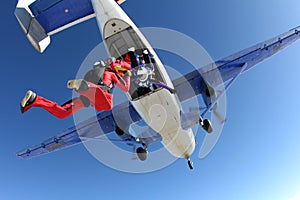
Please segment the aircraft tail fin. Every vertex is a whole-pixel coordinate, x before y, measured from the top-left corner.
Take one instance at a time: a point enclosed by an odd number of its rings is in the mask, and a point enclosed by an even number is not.
[[[85,21],[94,17],[95,17],[94,10],[92,5],[91,0],[78,0],[74,1],[66,0],[19,0],[15,11],[15,15],[19,23],[26,35],[28,39],[37,51],[41,53],[45,50],[50,43],[50,36],[54,34],[77,24]],[[126,0],[115,0],[119,5]]]
[[[50,38],[43,27],[41,25],[35,18],[31,16],[29,12],[24,8],[16,8],[15,13],[15,15],[26,36],[36,50],[40,52],[40,53],[44,51],[46,47],[50,44]]]

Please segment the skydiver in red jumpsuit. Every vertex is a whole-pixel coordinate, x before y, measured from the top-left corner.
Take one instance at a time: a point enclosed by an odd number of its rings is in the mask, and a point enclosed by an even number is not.
[[[36,94],[29,89],[26,94],[21,103],[21,112],[23,113],[27,111],[33,107],[40,107],[46,110],[53,115],[60,119],[65,118],[85,107],[92,106],[99,112],[103,110],[111,110],[113,106],[112,99],[113,95],[109,93],[109,90],[113,88],[115,83],[119,86],[122,91],[128,92],[130,87],[130,78],[131,74],[130,70],[130,66],[123,70],[118,74],[114,72],[110,71],[104,70],[105,66],[102,61],[94,64],[94,69],[90,70],[85,76],[84,79],[74,80],[68,81],[67,87],[76,91],[81,96],[71,100],[62,105],[56,103]],[[99,81],[99,71],[101,74],[102,80]],[[110,62],[105,64],[111,64]]]
[[[107,58],[105,62],[106,65],[108,65],[108,70],[111,71],[118,72],[116,73],[123,77],[124,72],[131,70],[131,64],[130,59],[126,54],[125,61],[120,60],[113,57]]]

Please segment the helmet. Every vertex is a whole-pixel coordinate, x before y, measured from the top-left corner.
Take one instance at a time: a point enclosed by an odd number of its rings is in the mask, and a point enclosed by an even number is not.
[[[117,59],[114,57],[109,57],[105,60],[105,64],[108,65],[109,65]]]
[[[105,67],[105,63],[101,60],[97,60],[99,61],[96,61],[93,65],[94,68],[99,67]]]

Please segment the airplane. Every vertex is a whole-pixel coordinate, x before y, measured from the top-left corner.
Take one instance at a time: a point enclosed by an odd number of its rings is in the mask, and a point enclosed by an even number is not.
[[[177,158],[186,158],[189,168],[193,170],[193,164],[190,158],[195,150],[196,142],[192,127],[198,125],[207,133],[200,150],[199,157],[205,157],[215,145],[219,137],[226,119],[225,113],[222,109],[223,99],[226,92],[239,76],[259,63],[272,56],[299,39],[300,26],[274,38],[263,42],[190,72],[172,81],[164,66],[155,51],[142,33],[127,15],[120,6],[125,0],[38,0],[19,0],[15,11],[15,15],[26,36],[36,50],[41,53],[45,50],[50,43],[50,36],[77,24],[95,17],[104,43],[109,56],[122,59],[134,49],[138,54],[151,55],[143,67],[150,67],[156,73],[151,73],[144,68],[136,66],[132,69],[134,81],[129,92],[127,93],[128,101],[115,106],[111,111],[104,111],[97,114],[96,118],[91,118],[65,130],[35,146],[27,148],[17,153],[18,157],[26,159],[66,148],[70,146],[106,136],[111,142],[123,142],[129,146],[133,146],[140,161],[146,161],[148,154],[148,146],[153,143],[160,142],[170,154]],[[204,109],[192,109],[188,112],[184,112],[181,104],[196,96],[201,96],[205,105]],[[144,121],[148,128],[138,135],[131,134],[130,127]],[[120,139],[110,139],[108,135],[115,133]],[[211,119],[205,118],[211,112]],[[189,92],[186,88],[191,88],[193,92]],[[155,78],[155,83],[150,81]],[[147,80],[149,84],[145,84]]]

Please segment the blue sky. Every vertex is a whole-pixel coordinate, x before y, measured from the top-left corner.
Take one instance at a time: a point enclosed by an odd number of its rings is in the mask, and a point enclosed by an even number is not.
[[[147,199],[181,199],[185,198],[210,199],[288,199],[300,192],[300,165],[299,104],[300,96],[299,61],[300,43],[298,42],[240,77],[227,94],[227,122],[217,145],[208,157],[202,160],[197,159],[197,149],[193,158],[195,169],[189,172],[185,160],[178,160],[167,168],[148,174],[129,174],[116,171],[105,166],[93,158],[82,145],[30,160],[21,160],[15,156],[15,152],[29,145],[35,144],[74,124],[72,118],[59,120],[39,109],[33,109],[23,115],[19,112],[19,103],[27,89],[33,89],[42,95],[62,103],[69,99],[72,94],[65,86],[67,80],[73,78],[86,55],[101,41],[95,20],[91,20],[60,33],[52,37],[52,43],[43,54],[37,53],[26,39],[13,14],[17,1],[1,2],[0,12],[1,32],[2,91],[0,121],[1,133],[0,198],[9,200],[20,199],[122,199],[142,198]],[[239,1],[235,0],[217,1],[194,1],[180,2],[151,0],[147,1],[128,0],[122,7],[139,27],[161,27],[173,29],[188,35],[200,43],[209,53],[214,61],[262,41],[273,37],[299,25],[299,1],[293,0],[279,1],[269,0]],[[168,58],[160,57],[163,61]],[[177,66],[179,70],[183,66]]]

